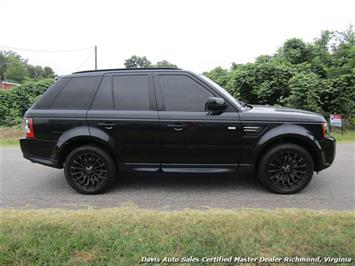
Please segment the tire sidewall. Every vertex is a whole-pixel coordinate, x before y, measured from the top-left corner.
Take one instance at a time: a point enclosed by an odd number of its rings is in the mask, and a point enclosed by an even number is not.
[[[115,178],[116,174],[116,168],[111,156],[107,154],[104,150],[99,147],[92,145],[85,145],[75,149],[71,152],[70,152],[65,161],[64,167],[64,171],[66,180],[71,187],[78,192],[84,194],[96,194],[101,193],[107,190],[113,182]],[[92,153],[100,157],[103,161],[107,170],[107,174],[106,178],[102,184],[98,186],[95,190],[88,190],[80,186],[74,182],[70,173],[70,167],[73,161],[76,157],[85,152]]]
[[[304,189],[308,185],[311,180],[313,176],[314,170],[314,165],[313,160],[311,156],[308,151],[301,147],[301,146],[289,143],[283,143],[285,144],[280,144],[272,148],[268,151],[265,154],[262,158],[259,167],[258,176],[261,183],[267,188],[272,191],[276,193],[283,194],[291,194],[296,193]],[[288,151],[295,152],[302,156],[305,161],[306,165],[306,173],[304,178],[300,182],[297,186],[292,189],[288,189],[286,190],[281,188],[273,183],[269,177],[268,172],[267,174],[268,167],[271,162],[277,155]]]

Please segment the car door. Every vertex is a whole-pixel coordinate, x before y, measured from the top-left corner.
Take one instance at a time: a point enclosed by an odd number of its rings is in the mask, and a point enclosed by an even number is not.
[[[163,171],[168,172],[202,172],[206,171],[213,172],[236,171],[239,160],[240,125],[239,114],[230,104],[224,112],[214,113],[205,110],[205,104],[208,97],[222,97],[220,95],[201,80],[194,76],[187,73],[166,73],[162,72],[154,74],[154,81],[156,89],[158,104],[158,112],[161,129],[161,166]]]
[[[112,144],[119,157],[119,162],[120,170],[153,171],[158,171],[160,166],[159,147],[159,129],[158,116],[151,73],[132,73],[122,73],[106,75],[102,80],[91,108],[87,114],[87,118],[91,134],[107,134],[113,142]]]

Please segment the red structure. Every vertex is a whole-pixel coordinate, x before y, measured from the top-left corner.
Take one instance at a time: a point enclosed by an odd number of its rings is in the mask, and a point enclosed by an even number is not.
[[[18,85],[20,84],[16,83],[5,81],[0,80],[0,89],[3,90],[9,90]]]

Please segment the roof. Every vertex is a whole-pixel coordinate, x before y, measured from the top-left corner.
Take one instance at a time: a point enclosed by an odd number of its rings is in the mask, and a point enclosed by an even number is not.
[[[171,68],[165,67],[167,68],[160,68],[152,67],[150,68],[124,68],[108,69],[90,70],[74,72],[71,74],[88,73],[102,72],[119,71],[131,71],[148,70],[182,70],[179,68]]]
[[[19,85],[19,83],[17,83],[9,81],[0,80],[0,83],[5,84],[15,85]]]

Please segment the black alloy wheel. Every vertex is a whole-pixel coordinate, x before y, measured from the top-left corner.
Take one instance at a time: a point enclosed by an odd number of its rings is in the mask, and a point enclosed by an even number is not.
[[[106,179],[107,170],[104,161],[100,157],[93,153],[82,153],[74,159],[70,167],[70,174],[73,178],[73,181],[79,186],[83,186],[87,189],[95,188],[96,186],[103,183],[104,179]]]
[[[113,182],[115,175],[115,166],[111,157],[103,150],[97,146],[89,145],[85,145],[73,150],[68,156],[65,163],[65,174],[67,182],[77,191],[84,194],[96,194],[102,192],[107,189],[109,185]]]
[[[309,153],[301,147],[295,144],[285,143],[274,147],[265,154],[264,158],[262,158],[259,168],[259,178],[263,185],[275,192],[285,194],[295,193],[303,189],[312,179],[314,168],[313,161]]]
[[[285,187],[290,187],[297,186],[297,183],[301,181],[304,177],[306,173],[306,164],[303,157],[298,154],[299,153],[293,152],[284,152],[274,157],[269,166],[268,170],[269,178],[273,181],[275,185],[279,185]]]

